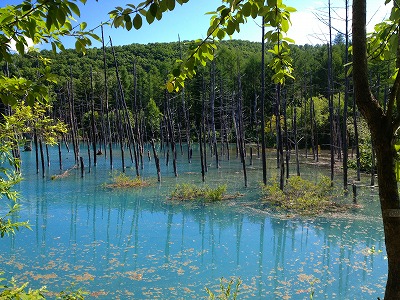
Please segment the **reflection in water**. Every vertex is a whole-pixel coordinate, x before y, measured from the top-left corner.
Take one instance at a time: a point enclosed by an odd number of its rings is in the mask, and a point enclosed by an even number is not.
[[[27,180],[19,185],[24,198],[21,218],[31,220],[33,231],[24,230],[14,238],[3,239],[0,245],[2,268],[8,277],[15,276],[16,280],[27,281],[34,287],[45,285],[53,291],[59,291],[73,282],[90,292],[92,296],[104,299],[154,299],[181,299],[205,297],[204,286],[216,290],[219,284],[219,278],[240,277],[243,281],[239,298],[264,299],[309,299],[310,288],[314,290],[317,299],[371,299],[382,295],[386,278],[386,265],[384,249],[380,219],[367,208],[360,214],[337,218],[319,218],[315,220],[281,218],[264,212],[249,204],[257,195],[249,188],[245,198],[226,203],[204,204],[199,202],[183,203],[171,202],[165,198],[169,189],[173,187],[177,179],[165,176],[161,185],[135,190],[111,191],[100,186],[107,180],[109,175],[98,167],[82,180],[79,175],[52,181],[44,181],[26,171]],[[201,176],[192,177],[181,172],[180,182],[199,180]],[[369,197],[365,197],[365,207],[372,207]],[[242,175],[231,173],[228,180]],[[234,163],[230,162],[227,169],[235,169]]]

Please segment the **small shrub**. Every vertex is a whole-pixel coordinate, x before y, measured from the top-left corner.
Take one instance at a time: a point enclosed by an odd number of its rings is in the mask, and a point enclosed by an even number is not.
[[[149,185],[149,183],[145,181],[144,181],[139,177],[132,178],[127,175],[126,174],[121,172],[113,176],[112,180],[113,182],[109,184],[106,184],[106,187],[111,188],[125,188],[144,187]]]
[[[263,187],[264,200],[266,200],[272,203],[277,207],[289,211],[294,211],[307,214],[314,214],[323,210],[331,205],[330,198],[331,200],[331,182],[329,178],[324,176],[317,184],[304,179],[299,176],[291,176],[288,180],[286,185],[283,190],[283,191],[279,189],[278,183]]]
[[[205,198],[210,200],[211,201],[218,201],[222,200],[225,193],[226,193],[227,187],[226,185],[222,185],[215,188],[216,189],[209,188],[205,189]]]
[[[211,188],[207,186],[203,187],[199,187],[193,184],[189,184],[185,183],[186,184],[178,184],[172,192],[169,199],[176,200],[189,200],[202,199],[213,202],[222,200],[228,187],[225,185],[220,185],[215,188]]]
[[[242,282],[240,278],[236,280],[233,293],[232,294],[232,289],[234,282],[232,278],[228,283],[224,278],[220,278],[220,287],[219,294],[217,294],[212,291],[206,287],[206,291],[209,296],[208,299],[212,300],[217,299],[226,300],[233,299],[231,300],[236,300],[239,292],[239,287]],[[226,287],[225,285],[226,282]]]

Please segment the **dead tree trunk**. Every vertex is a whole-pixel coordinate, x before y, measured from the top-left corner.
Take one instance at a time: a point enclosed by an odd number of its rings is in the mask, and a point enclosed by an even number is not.
[[[243,173],[244,179],[244,184],[246,188],[247,186],[247,175],[245,159],[245,147],[244,134],[243,113],[243,108],[242,101],[243,103],[242,95],[241,76],[239,71],[238,78],[238,94],[236,115],[237,133],[237,137],[239,148],[240,156],[242,164]]]
[[[108,140],[109,149],[110,165],[111,170],[113,167],[113,163],[112,142],[111,126],[110,121],[109,112],[108,91],[107,68],[106,58],[106,54],[104,41],[103,26],[101,26],[102,43],[103,55],[104,80],[105,92],[104,90],[105,100],[105,107],[107,123],[107,135],[105,139],[106,140]]]
[[[133,147],[134,151],[135,167],[136,172],[136,176],[140,176],[138,165],[138,155],[136,149],[136,142],[135,137],[130,120],[126,103],[123,89],[118,70],[118,67],[114,48],[113,47],[111,37],[110,38],[110,44],[112,51],[114,60],[116,75],[117,80],[119,88],[121,104],[123,110],[125,115],[125,118],[128,129],[129,130],[127,134],[129,142]]]
[[[262,17],[262,36],[261,59],[261,97],[260,110],[261,110],[260,121],[261,146],[262,150],[261,152],[262,158],[263,181],[264,186],[267,184],[267,179],[266,156],[266,149],[265,126],[265,37],[264,39],[265,31],[265,17]]]

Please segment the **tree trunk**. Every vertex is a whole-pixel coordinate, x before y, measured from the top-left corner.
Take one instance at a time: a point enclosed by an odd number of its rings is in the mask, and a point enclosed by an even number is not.
[[[348,22],[349,18],[348,15],[348,11],[349,1],[345,0],[346,10],[346,16],[345,20],[346,24],[345,41],[345,89],[344,101],[343,118],[343,135],[342,133],[343,139],[343,178],[344,190],[346,191],[348,188],[348,153],[347,132],[347,115],[348,109],[349,87],[349,78],[347,74],[349,69],[348,62],[348,49],[349,41]]]
[[[108,91],[107,69],[106,58],[106,54],[104,41],[103,26],[101,26],[102,43],[103,57],[104,78],[105,89],[104,93],[105,97],[105,107],[106,115],[107,123],[106,121],[107,127],[107,136],[109,147],[110,166],[111,170],[113,167],[113,163],[112,144],[111,127],[110,122],[109,112]]]
[[[395,131],[399,127],[394,124],[399,121],[398,116],[395,116],[394,107],[400,84],[400,76],[398,74],[394,83],[387,107],[387,111],[384,111],[372,94],[368,80],[367,56],[366,47],[367,43],[366,38],[366,0],[353,0],[353,77],[355,97],[358,106],[361,112],[367,121],[371,134],[372,139],[376,154],[380,204],[381,208],[384,228],[385,240],[388,262],[388,275],[384,300],[395,300],[400,299],[400,287],[399,283],[400,273],[400,209],[400,203],[395,173],[395,151],[392,145]],[[399,63],[399,54],[397,59]]]
[[[263,180],[263,184],[266,185],[267,181],[266,155],[266,150],[265,127],[265,73],[265,41],[264,37],[265,33],[265,29],[264,25],[265,21],[265,16],[262,19],[262,39],[261,68],[261,93],[260,108],[261,112],[260,119],[261,146],[262,150],[262,160]]]

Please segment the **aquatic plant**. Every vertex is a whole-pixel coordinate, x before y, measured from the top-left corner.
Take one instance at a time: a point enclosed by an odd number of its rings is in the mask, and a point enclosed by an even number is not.
[[[104,185],[108,188],[129,188],[144,187],[149,185],[149,183],[148,182],[143,180],[139,177],[133,177],[135,178],[129,177],[127,174],[120,172],[115,174],[112,177],[112,183],[111,183]]]
[[[281,209],[306,214],[314,214],[336,205],[331,202],[332,192],[331,182],[329,178],[324,175],[318,183],[314,183],[298,176],[293,176],[288,179],[283,191],[279,188],[278,181],[274,180],[275,184],[268,185],[262,187],[263,196],[263,200],[270,202],[275,206]]]
[[[173,200],[189,200],[202,199],[213,202],[215,201],[219,201],[225,198],[225,194],[227,189],[227,184],[221,185],[214,188],[208,186],[200,187],[194,184],[183,183],[185,184],[180,184],[176,185],[169,198]]]
[[[240,278],[237,279],[235,284],[233,294],[232,292],[232,288],[235,280],[231,279],[228,283],[227,280],[222,277],[220,280],[220,287],[219,294],[217,294],[212,291],[206,287],[205,286],[206,291],[209,296],[208,299],[212,300],[217,299],[226,300],[233,299],[231,300],[236,300],[239,292],[239,287],[242,282]]]
[[[39,289],[34,289],[36,290],[30,289],[26,290],[28,283],[25,283],[19,286],[14,278],[11,279],[9,283],[5,284],[3,282],[7,280],[4,278],[0,278],[0,299],[45,299],[44,292],[46,292],[46,287],[43,287]],[[3,275],[3,273],[0,274]]]
[[[2,283],[7,280],[4,278],[0,278],[0,299],[16,299],[35,300],[46,299],[46,294],[50,292],[46,289],[46,285],[38,289],[34,289],[28,288],[29,283],[18,284],[16,280],[13,277],[8,283],[4,284]],[[85,295],[89,294],[88,292],[81,289],[75,289],[73,283],[71,287],[67,287],[64,291],[57,293],[55,299],[66,300],[85,300]],[[4,275],[1,272],[0,275]]]

